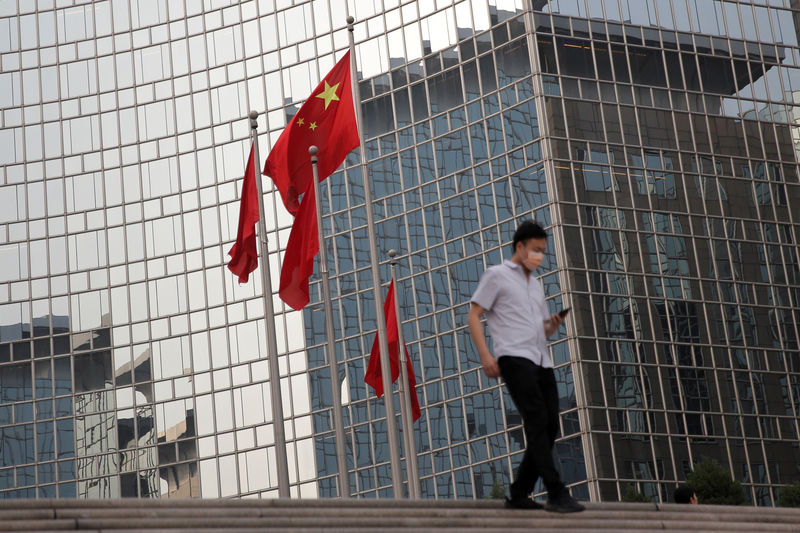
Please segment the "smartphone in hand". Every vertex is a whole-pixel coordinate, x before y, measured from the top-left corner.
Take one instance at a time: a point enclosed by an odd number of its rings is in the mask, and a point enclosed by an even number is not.
[[[571,308],[568,307],[561,310],[560,310],[558,314],[563,318],[570,312]]]

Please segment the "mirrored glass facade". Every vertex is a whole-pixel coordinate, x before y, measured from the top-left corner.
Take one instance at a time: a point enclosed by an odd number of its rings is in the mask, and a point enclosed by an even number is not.
[[[668,500],[672,487],[704,456],[716,459],[744,484],[747,500],[760,505],[773,505],[776,486],[797,480],[798,350],[797,336],[800,271],[798,267],[798,188],[797,85],[799,80],[798,3],[787,1],[660,1],[549,2],[533,15],[553,176],[551,195],[557,199],[565,261],[562,265],[574,307],[575,344],[590,441],[592,488],[602,500],[616,499],[630,484],[650,496]]]
[[[352,495],[393,497],[384,405],[362,381],[376,326],[365,209],[374,209],[383,282],[390,278],[387,250],[398,250],[398,296],[423,415],[414,428],[424,498],[482,498],[508,483],[524,448],[521,420],[503,387],[483,375],[465,324],[470,297],[484,269],[502,260],[519,219],[536,217],[552,234],[541,277],[552,312],[569,305],[574,311],[550,345],[559,386],[562,432],[556,446],[563,477],[580,499],[615,501],[631,486],[663,502],[700,457],[712,457],[731,470],[753,504],[773,505],[778,486],[800,479],[797,445],[800,404],[800,183],[797,164],[800,151],[800,4],[792,0],[377,0],[370,2],[335,0],[105,0],[17,0],[0,6],[0,497],[275,497],[277,480],[270,387],[280,381],[292,495],[306,497],[339,495],[330,397],[341,389]],[[260,276],[241,286],[224,266],[236,233],[241,179],[249,147],[247,111],[258,109],[262,158],[306,97],[347,48],[346,15],[353,15],[372,202],[366,202],[358,151],[323,184],[323,223],[331,273],[338,380],[330,381],[319,275],[311,279],[311,304],[302,312],[291,311],[276,297],[280,260],[293,221],[272,191],[265,197],[281,379],[269,376]]]

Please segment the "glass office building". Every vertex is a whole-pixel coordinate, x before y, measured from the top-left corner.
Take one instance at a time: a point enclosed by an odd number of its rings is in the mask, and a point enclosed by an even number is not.
[[[346,14],[353,15],[372,200],[366,202],[357,151],[323,185],[323,221],[329,262],[352,495],[392,497],[384,405],[362,381],[376,326],[365,211],[375,213],[382,280],[389,283],[388,249],[399,250],[398,295],[424,416],[414,424],[423,497],[483,498],[508,482],[525,446],[519,416],[499,382],[484,377],[465,325],[469,299],[484,269],[508,256],[511,233],[521,219],[535,217],[552,236],[541,277],[551,310],[570,305],[574,311],[550,345],[558,379],[562,415],[557,449],[562,475],[578,498],[615,501],[631,486],[663,502],[700,457],[711,457],[729,469],[753,504],[773,505],[778,486],[798,480],[800,392],[800,224],[798,162],[800,151],[800,5],[794,0],[358,0],[196,0],[19,0],[0,4],[0,497],[277,497],[277,476],[260,276],[241,286],[224,266],[237,228],[238,198],[249,142],[248,110],[258,109],[261,153],[265,155],[299,105],[347,48]],[[284,307],[273,286],[291,493],[296,497],[338,496],[337,471],[320,281],[314,276],[310,305],[300,313]],[[276,281],[291,222],[275,193],[266,196],[272,278]]]

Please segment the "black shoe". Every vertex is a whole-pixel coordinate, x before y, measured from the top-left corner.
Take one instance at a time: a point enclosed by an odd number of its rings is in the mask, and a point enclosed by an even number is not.
[[[548,499],[545,509],[552,512],[565,513],[570,513],[583,511],[586,508],[578,502],[570,495],[568,490],[564,489],[557,497]]]
[[[505,497],[505,508],[512,509],[525,509],[532,510],[543,509],[544,506],[528,497],[521,497],[513,498]]]

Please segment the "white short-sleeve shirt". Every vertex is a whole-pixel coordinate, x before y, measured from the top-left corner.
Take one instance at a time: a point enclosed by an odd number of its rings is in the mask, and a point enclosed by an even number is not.
[[[494,343],[494,354],[496,358],[508,355],[527,358],[543,368],[553,368],[553,363],[547,350],[544,322],[550,319],[541,282],[533,275],[527,276],[521,266],[507,259],[503,264],[493,266],[485,271],[471,300],[486,310],[487,323]]]

